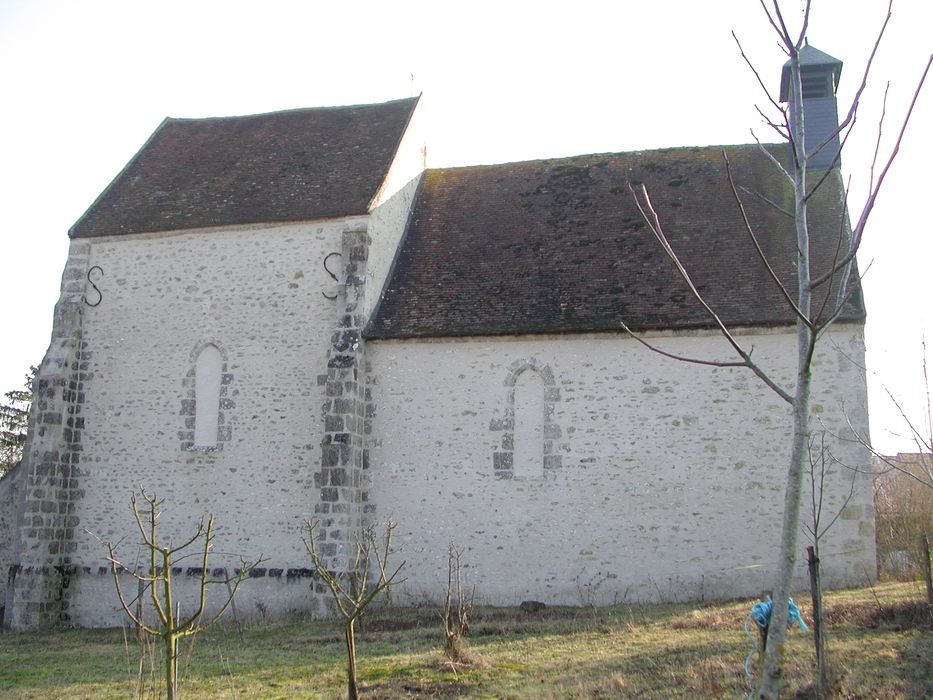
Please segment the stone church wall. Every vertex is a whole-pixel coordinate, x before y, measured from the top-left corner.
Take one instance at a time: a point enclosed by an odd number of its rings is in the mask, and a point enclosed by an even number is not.
[[[335,302],[324,297],[334,285],[321,264],[327,253],[342,251],[342,231],[357,219],[91,240],[85,270],[100,266],[91,274],[99,293],[89,287],[85,295],[94,306],[82,304],[82,356],[87,374],[82,384],[80,494],[73,504],[74,527],[66,595],[72,602],[69,623],[89,626],[119,622],[100,538],[127,543],[118,551],[130,565],[136,561],[136,535],[128,498],[138,484],[165,500],[159,535],[174,543],[193,531],[201,515],[215,515],[217,540],[211,566],[235,568],[241,554],[248,558],[267,557],[260,575],[246,583],[241,610],[274,581],[303,584],[273,597],[308,608],[308,561],[301,539],[303,521],[312,516],[320,491],[315,482],[323,431],[321,374],[326,371],[327,354],[336,317]],[[217,441],[198,445],[195,422],[204,418],[197,410],[195,368],[206,347],[214,358]],[[193,582],[182,576],[179,584],[181,596],[193,594]]]
[[[686,365],[654,354],[625,336],[594,335],[586,337],[498,338],[435,341],[378,341],[368,346],[375,417],[370,456],[374,518],[397,520],[398,559],[407,560],[405,591],[411,601],[439,597],[444,588],[448,542],[464,548],[465,582],[485,604],[515,604],[526,598],[565,604],[643,600],[705,599],[757,594],[772,585],[792,427],[789,407],[747,371]],[[821,546],[827,584],[858,584],[874,571],[873,517],[870,478],[830,463],[824,521],[839,511],[855,477],[855,494]],[[867,428],[862,328],[840,326],[822,344],[815,362],[813,410],[819,429],[846,434],[846,412],[852,424]],[[793,375],[794,337],[786,333],[763,331],[742,338],[755,348],[755,358],[787,385]],[[667,351],[706,358],[729,358],[728,349],[717,336],[684,333],[654,339]],[[834,455],[846,465],[869,465],[866,451],[829,437]],[[804,556],[797,575],[805,576]]]
[[[17,629],[35,629],[57,624],[92,626],[119,624],[121,617],[100,538],[124,543],[117,553],[125,565],[136,565],[138,536],[128,500],[139,484],[164,500],[159,537],[175,543],[192,533],[202,515],[215,515],[216,543],[210,565],[233,571],[240,557],[266,559],[240,590],[240,616],[263,610],[277,615],[295,608],[319,611],[321,597],[312,595],[310,563],[302,541],[305,520],[327,513],[320,531],[332,539],[353,534],[331,515],[348,508],[362,511],[365,488],[363,430],[368,429],[362,326],[390,268],[420,179],[415,177],[382,202],[370,216],[296,224],[107,237],[73,242],[56,317],[57,334],[38,378],[43,391],[29,482],[22,485],[26,500],[7,498],[0,513],[12,523],[10,542],[0,542],[4,571],[16,580],[6,622]],[[350,394],[337,396],[351,382],[360,396],[352,466],[326,461],[346,435],[341,411]],[[175,593],[190,604],[196,592],[196,577],[184,566]],[[135,598],[134,581],[123,575],[125,591]],[[336,481],[341,474],[356,474],[352,483]],[[209,607],[226,593],[221,585]],[[28,521],[16,510],[24,506]]]
[[[202,515],[215,515],[217,540],[210,566],[233,570],[242,556],[267,559],[242,588],[237,602],[240,618],[299,609],[322,612],[301,538],[305,519],[319,517],[327,555],[339,562],[359,521],[398,520],[396,538],[409,578],[399,600],[417,601],[440,596],[449,541],[465,548],[466,579],[484,603],[511,604],[530,597],[569,605],[627,600],[694,599],[758,593],[771,582],[791,427],[787,407],[746,372],[683,365],[651,353],[627,337],[604,335],[363,342],[360,336],[417,191],[417,178],[367,217],[287,225],[92,239],[72,244],[51,350],[38,377],[41,394],[22,506],[27,516],[7,551],[13,551],[16,596],[6,595],[23,614],[12,625],[31,629],[55,622],[82,626],[117,625],[121,619],[99,537],[124,543],[117,552],[130,566],[138,560],[129,497],[138,484],[165,500],[159,529],[162,541],[177,542],[191,533]],[[845,433],[846,419],[867,428],[861,328],[840,326],[817,358],[813,414],[832,432]],[[828,584],[860,583],[875,561],[870,481],[859,476],[854,497],[822,546]],[[761,363],[786,383],[792,375],[793,337],[763,330],[747,337]],[[706,357],[729,357],[723,343],[715,336],[693,333],[658,337],[667,350]],[[851,473],[832,465],[833,494],[825,508],[834,515],[847,491]],[[183,566],[175,590],[183,605],[191,605],[197,578]],[[867,464],[867,455],[848,444],[833,444],[834,454],[846,464]],[[132,599],[135,584],[124,575],[124,587]],[[226,594],[220,586],[210,605]]]

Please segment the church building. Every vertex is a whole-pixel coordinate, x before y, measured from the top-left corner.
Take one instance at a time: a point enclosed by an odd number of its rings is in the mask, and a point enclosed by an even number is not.
[[[40,367],[25,459],[0,485],[0,516],[9,534],[0,544],[7,627],[116,626],[122,618],[101,539],[115,542],[124,563],[142,562],[129,498],[140,485],[164,501],[158,529],[162,542],[183,542],[207,513],[215,517],[217,542],[209,565],[232,571],[241,560],[264,557],[237,595],[238,614],[327,610],[304,544],[307,520],[316,520],[319,550],[340,571],[356,534],[369,524],[396,523],[393,561],[405,564],[397,604],[441,600],[446,586],[448,544],[462,549],[463,577],[479,604],[516,605],[526,599],[570,605],[710,599],[754,595],[770,587],[775,569],[792,430],[790,407],[746,368],[690,365],[650,351],[639,338],[672,355],[732,362],[732,350],[676,271],[637,209],[629,186],[645,186],[673,247],[700,292],[767,373],[792,391],[796,368],[795,315],[761,261],[726,177],[726,159],[763,254],[788,289],[797,289],[792,190],[771,161],[788,162],[787,144],[680,148],[427,170],[418,97],[373,105],[307,109],[229,118],[166,119],[72,228],[50,347]],[[860,584],[875,568],[874,523],[867,451],[849,438],[852,425],[867,434],[863,304],[854,274],[854,292],[814,357],[813,432],[826,446],[823,521],[841,514],[820,545],[828,585]],[[847,222],[835,143],[810,179],[825,181],[811,200],[812,266],[817,273],[831,269]],[[835,127],[839,62],[809,46],[803,53],[807,132],[818,142]],[[184,607],[196,592],[194,563],[178,569],[175,586]]]

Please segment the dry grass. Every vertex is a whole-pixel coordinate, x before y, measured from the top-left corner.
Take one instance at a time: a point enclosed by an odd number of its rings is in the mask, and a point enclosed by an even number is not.
[[[379,610],[365,619],[359,634],[359,672],[365,698],[489,697],[512,698],[698,698],[741,697],[746,688],[742,664],[751,644],[741,627],[751,601],[711,605],[618,606],[605,609],[552,608],[530,615],[515,609],[476,609],[465,662],[445,663],[441,651],[444,637],[436,609]],[[933,697],[933,631],[929,607],[918,602],[922,592],[915,584],[885,584],[875,588],[832,593],[826,598],[831,622],[828,650],[835,660],[837,697],[853,700]],[[345,692],[343,642],[332,623],[310,621],[246,629],[244,643],[228,630],[207,631],[195,644],[182,688],[184,698],[338,698]],[[0,634],[0,696],[18,698],[133,698],[139,667],[138,648],[119,629],[48,634]],[[787,647],[787,697],[812,697],[812,643],[809,635],[791,631]],[[151,655],[144,659],[145,697],[156,697],[159,659]],[[804,594],[796,600],[807,613]]]

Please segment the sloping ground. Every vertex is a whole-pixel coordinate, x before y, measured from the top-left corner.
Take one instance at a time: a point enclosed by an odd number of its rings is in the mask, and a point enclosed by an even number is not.
[[[366,698],[478,697],[527,698],[694,698],[741,697],[746,688],[742,665],[751,645],[741,626],[752,601],[716,605],[616,606],[608,609],[556,608],[528,615],[516,609],[483,609],[475,612],[469,645],[476,664],[451,668],[440,655],[442,633],[436,608],[377,611],[365,621],[358,635],[358,669]],[[232,624],[203,634],[183,655],[183,697],[188,698],[337,698],[345,696],[343,643],[338,626],[325,622],[253,623],[244,626],[242,640]],[[933,634],[929,609],[916,603],[922,596],[921,586],[908,582],[827,595],[831,625],[829,651],[835,660],[842,698],[916,698],[933,696]],[[160,679],[158,650],[140,646],[131,629],[47,634],[0,634],[0,696],[18,698],[123,698],[135,696],[140,681],[148,698]],[[810,634],[789,633],[786,697],[806,697],[811,678],[812,646]],[[809,611],[806,594],[797,598],[806,617]]]

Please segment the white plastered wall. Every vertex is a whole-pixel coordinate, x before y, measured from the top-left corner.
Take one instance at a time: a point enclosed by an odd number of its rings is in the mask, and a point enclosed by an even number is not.
[[[422,172],[408,182],[404,187],[372,211],[368,231],[370,241],[366,271],[366,292],[362,313],[364,318],[369,319],[378,302],[400,245],[408,223],[410,214],[423,174]]]
[[[422,95],[419,99],[397,148],[389,168],[380,186],[369,207],[371,211],[385,203],[414,178],[421,174],[427,166],[426,124],[428,123],[426,101]]]
[[[413,601],[442,595],[448,542],[464,548],[465,582],[487,604],[515,604],[524,599],[570,604],[641,600],[694,600],[756,594],[770,587],[775,564],[791,435],[789,407],[747,371],[687,365],[659,356],[624,336],[486,338],[436,341],[378,341],[369,346],[376,414],[370,456],[376,518],[397,520],[398,559],[407,560],[405,592]],[[543,480],[495,479],[492,455],[502,449],[503,432],[490,429],[507,409],[509,367],[524,359],[551,370],[560,393],[554,407],[560,465]],[[870,478],[829,463],[823,522],[840,510],[854,477],[855,493],[821,545],[825,579],[829,585],[856,584],[874,573],[874,537]],[[867,429],[862,327],[840,326],[823,341],[814,363],[813,411],[818,429],[846,435],[848,420]],[[741,339],[755,348],[755,358],[786,386],[793,376],[794,336],[786,332],[760,331]],[[730,359],[721,338],[705,333],[655,338],[666,351],[699,357]],[[834,455],[845,464],[868,466],[866,450],[828,437]],[[805,556],[799,557],[798,577],[805,575]],[[808,542],[801,534],[800,553]]]
[[[409,220],[411,209],[427,164],[427,147],[425,139],[426,103],[422,95],[411,118],[383,182],[370,207],[370,218],[368,233],[370,241],[366,269],[366,293],[362,310],[363,317],[368,320],[377,303],[388,276]]]

